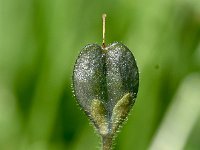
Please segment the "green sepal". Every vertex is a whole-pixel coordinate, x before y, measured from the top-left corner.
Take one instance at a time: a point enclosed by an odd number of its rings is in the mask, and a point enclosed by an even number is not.
[[[132,101],[130,93],[128,93],[124,95],[117,103],[114,107],[112,114],[111,120],[112,124],[112,132],[115,133],[118,129],[121,124],[122,124],[126,117],[127,117],[132,105],[132,103],[131,105]]]
[[[90,114],[91,112],[91,116],[90,116],[94,123],[97,129],[101,135],[107,135],[108,133],[108,122],[106,117],[107,113],[107,112],[102,102],[97,99],[94,99],[93,101],[92,99]]]

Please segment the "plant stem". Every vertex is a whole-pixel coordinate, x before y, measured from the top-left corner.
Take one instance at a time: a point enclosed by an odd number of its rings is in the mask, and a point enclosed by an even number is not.
[[[111,150],[112,148],[113,141],[113,137],[108,135],[107,136],[103,136],[102,139],[102,150]]]

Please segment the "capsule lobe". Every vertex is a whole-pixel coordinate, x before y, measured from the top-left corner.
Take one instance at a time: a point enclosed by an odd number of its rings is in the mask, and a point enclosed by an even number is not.
[[[130,104],[133,104],[135,99],[137,95],[139,83],[139,77],[138,68],[134,57],[130,50],[124,45],[122,43],[116,42],[106,48],[107,52],[106,55],[107,77],[106,75],[107,83],[107,87],[109,102],[112,109],[116,104],[125,94],[130,93],[130,98],[132,99],[132,103]]]
[[[101,47],[96,44],[89,44],[83,48],[77,59],[74,67],[73,76],[73,83],[74,93],[80,106],[83,107],[84,111],[90,113],[91,101],[95,99],[97,99],[101,101],[104,101],[105,81],[105,75],[104,71],[105,57]]]

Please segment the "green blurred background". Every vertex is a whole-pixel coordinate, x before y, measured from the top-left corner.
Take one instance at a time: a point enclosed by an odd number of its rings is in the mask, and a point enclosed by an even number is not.
[[[200,0],[194,0],[82,0],[0,0],[0,150],[92,150],[100,148],[100,140],[94,131],[87,118],[77,105],[71,89],[71,79],[74,63],[81,49],[89,43],[102,43],[102,26],[101,13],[107,13],[106,38],[107,43],[118,41],[122,42],[130,48],[135,55],[140,72],[140,86],[137,100],[127,122],[121,130],[115,143],[115,150],[200,150],[200,8]]]

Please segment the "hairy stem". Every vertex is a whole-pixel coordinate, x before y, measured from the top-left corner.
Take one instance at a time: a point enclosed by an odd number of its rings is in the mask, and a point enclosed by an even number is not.
[[[108,136],[103,136],[102,139],[102,150],[112,150],[113,138],[112,136],[106,135]]]

